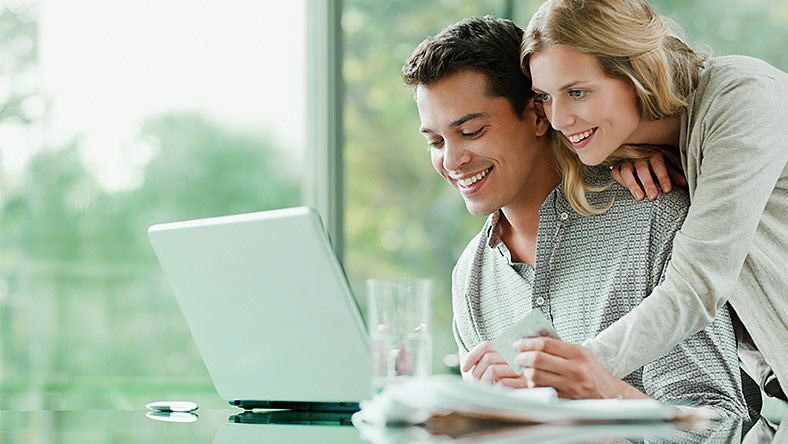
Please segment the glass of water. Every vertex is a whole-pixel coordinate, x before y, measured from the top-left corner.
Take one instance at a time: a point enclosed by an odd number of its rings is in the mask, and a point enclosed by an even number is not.
[[[367,303],[368,313],[367,320],[371,342],[373,386],[378,390],[389,384],[401,381],[403,378],[425,376],[431,373],[432,349],[431,320],[432,316],[431,283],[430,279],[382,279],[375,278],[367,280]]]

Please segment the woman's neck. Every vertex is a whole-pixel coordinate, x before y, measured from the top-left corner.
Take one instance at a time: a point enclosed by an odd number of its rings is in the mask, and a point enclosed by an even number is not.
[[[679,147],[681,128],[681,114],[654,121],[650,121],[642,120],[633,134],[633,140],[627,142],[633,144],[640,144],[669,146],[677,148]]]

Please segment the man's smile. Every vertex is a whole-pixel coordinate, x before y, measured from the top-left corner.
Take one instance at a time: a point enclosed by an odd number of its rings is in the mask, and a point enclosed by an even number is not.
[[[492,166],[480,172],[473,175],[469,175],[461,178],[451,178],[455,180],[460,188],[468,189],[473,188],[475,184],[477,184],[485,179],[489,173],[493,168]]]

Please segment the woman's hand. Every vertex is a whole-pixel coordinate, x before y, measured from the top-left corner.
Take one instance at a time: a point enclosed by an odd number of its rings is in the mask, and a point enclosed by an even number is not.
[[[547,337],[521,338],[513,343],[513,347],[517,354],[514,360],[515,364],[524,368],[523,374],[527,382],[527,387],[554,387],[561,398],[578,399],[615,398],[619,397],[632,398],[646,398],[647,396],[628,384],[613,377],[599,362],[590,350],[582,346]]]
[[[658,191],[654,181],[655,176],[663,192],[668,193],[672,190],[672,184],[682,187],[687,187],[687,182],[682,173],[666,163],[662,154],[658,153],[647,158],[619,163],[611,169],[611,177],[617,182],[629,190],[637,200],[641,200],[646,196],[653,201],[658,195]],[[642,184],[642,188],[635,178],[635,173]]]

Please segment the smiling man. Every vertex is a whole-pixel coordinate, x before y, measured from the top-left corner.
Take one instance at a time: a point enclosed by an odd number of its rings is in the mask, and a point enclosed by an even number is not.
[[[534,103],[530,84],[519,68],[519,48],[522,31],[510,21],[487,18],[468,18],[421,42],[402,69],[404,82],[412,88],[434,169],[462,196],[470,213],[489,216],[480,233],[466,247],[453,271],[453,324],[464,376],[513,387],[553,386],[566,398],[653,397],[664,402],[712,406],[730,414],[746,416],[733,330],[727,309],[721,311],[714,324],[678,345],[671,352],[628,375],[623,383],[608,374],[579,343],[593,336],[635,307],[659,283],[669,258],[672,240],[686,213],[688,197],[681,189],[647,202],[637,202],[626,189],[610,181],[609,169],[590,166],[584,174],[600,188],[589,195],[592,205],[609,209],[587,217],[574,212],[564,193],[559,167],[551,154],[552,132],[541,110]],[[567,357],[588,356],[585,366],[568,368],[559,362],[537,362],[518,375],[488,341],[494,340],[531,311],[543,310],[563,339],[554,355]]]

